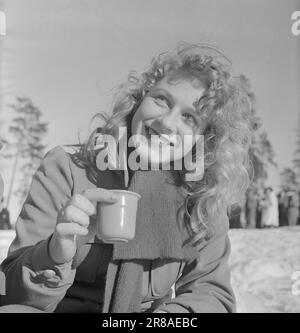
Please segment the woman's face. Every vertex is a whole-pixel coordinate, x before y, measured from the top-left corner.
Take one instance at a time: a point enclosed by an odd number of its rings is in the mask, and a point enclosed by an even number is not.
[[[195,141],[195,135],[199,135],[203,133],[207,125],[206,121],[202,119],[196,109],[197,104],[204,91],[199,82],[184,79],[178,80],[170,80],[168,76],[161,80],[147,93],[133,117],[131,125],[132,135],[142,135],[147,139],[142,141],[136,149],[142,158],[146,158],[153,165],[175,161],[183,158],[187,151],[183,152],[182,145],[184,136],[191,136],[194,145]]]

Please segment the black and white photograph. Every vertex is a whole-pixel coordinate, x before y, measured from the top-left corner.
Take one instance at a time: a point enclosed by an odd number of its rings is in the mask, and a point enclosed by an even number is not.
[[[300,0],[0,0],[0,316],[9,313],[89,313],[110,315],[98,323],[99,328],[125,328],[133,330],[144,325],[137,320],[118,321],[116,314],[148,314],[148,327],[201,327],[198,314],[213,313],[300,313]],[[181,321],[165,321],[169,314],[180,314]]]

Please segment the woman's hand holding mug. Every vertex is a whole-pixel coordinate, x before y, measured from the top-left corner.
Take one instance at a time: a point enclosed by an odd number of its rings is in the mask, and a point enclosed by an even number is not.
[[[71,197],[63,208],[59,212],[56,227],[49,244],[49,250],[51,258],[58,264],[62,264],[72,260],[76,252],[76,235],[87,235],[91,216],[96,214],[96,209],[91,201],[110,203],[112,204],[118,202],[118,197],[112,192],[108,190],[100,188],[94,188],[86,190],[80,194],[76,194]]]

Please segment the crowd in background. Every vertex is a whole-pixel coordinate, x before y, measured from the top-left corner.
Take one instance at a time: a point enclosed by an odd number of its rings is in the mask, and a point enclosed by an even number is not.
[[[233,210],[230,216],[230,228],[266,228],[270,227],[293,226],[300,224],[300,192],[296,190],[284,189],[277,193],[270,187],[264,188],[252,187],[247,191],[243,206],[233,209]]]

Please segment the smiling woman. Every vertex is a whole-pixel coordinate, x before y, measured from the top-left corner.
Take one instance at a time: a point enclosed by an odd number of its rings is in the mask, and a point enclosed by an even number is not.
[[[17,235],[2,266],[7,278],[7,294],[3,300],[4,304],[22,304],[50,312],[235,312],[235,298],[231,287],[228,260],[230,245],[227,233],[229,228],[227,212],[233,204],[237,203],[246,191],[249,181],[249,155],[254,119],[249,89],[243,76],[234,76],[230,61],[218,51],[209,46],[182,44],[175,50],[162,54],[154,59],[148,69],[141,73],[131,73],[127,81],[120,86],[116,97],[111,116],[99,115],[105,122],[104,126],[95,130],[79,151],[69,154],[59,147],[49,152],[43,161],[33,180],[31,189],[16,225]],[[126,243],[107,244],[97,233],[97,208],[121,203],[113,190],[126,190],[139,194],[135,238]],[[136,170],[130,167],[130,156],[124,160],[127,167],[123,170],[109,170],[101,167],[101,151],[97,143],[98,135],[107,135],[116,139],[116,146],[137,151],[140,161],[149,162],[156,167],[168,162],[174,163],[189,156],[196,165],[203,162],[203,174],[201,179],[191,180],[188,176],[196,170],[184,167],[180,170],[175,169]],[[134,143],[132,147],[122,146],[124,140],[118,140],[121,127],[126,129],[122,138]],[[204,137],[202,159],[197,160],[199,136]],[[186,137],[191,138],[189,150],[180,149],[180,143],[185,141]],[[176,289],[174,297],[171,289],[174,284]],[[115,212],[112,205],[110,212]]]

